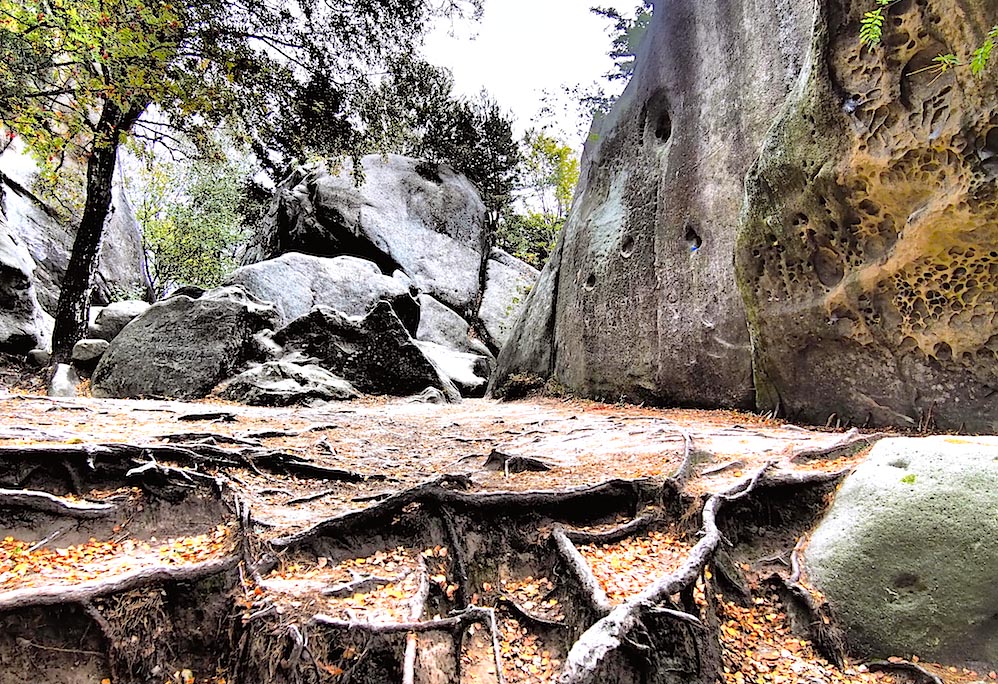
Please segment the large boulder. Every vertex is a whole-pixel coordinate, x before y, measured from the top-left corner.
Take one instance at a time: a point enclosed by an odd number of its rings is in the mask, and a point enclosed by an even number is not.
[[[277,332],[272,339],[288,352],[313,360],[318,365],[347,380],[364,393],[404,396],[420,392],[428,386],[439,388],[453,401],[460,401],[460,393],[439,367],[431,361],[413,340],[389,303],[381,300],[364,318],[349,317],[329,308],[318,307]]]
[[[494,347],[499,349],[504,346],[531,289],[537,281],[539,272],[531,266],[500,249],[493,249],[487,262],[485,285],[479,309],[478,316]]]
[[[70,259],[78,217],[66,217],[38,198],[30,190],[36,170],[31,160],[11,148],[0,155],[0,206],[4,207],[9,231],[24,243],[37,267],[34,276],[38,299],[43,309],[51,314],[55,313],[62,281]],[[149,280],[145,268],[141,231],[130,204],[120,185],[115,183],[110,214],[105,225],[104,240],[95,280],[93,299],[94,304],[104,304],[123,297],[145,297],[149,288]]]
[[[415,341],[418,347],[443,373],[458,389],[463,396],[481,396],[485,394],[487,383],[491,368],[490,359],[484,355],[463,352],[431,342]]]
[[[831,413],[853,423],[910,426],[932,419],[937,428],[989,433],[998,430],[998,405],[995,398],[998,359],[998,82],[994,77],[975,78],[966,67],[941,72],[931,66],[939,53],[970,51],[996,21],[996,5],[990,0],[901,3],[886,24],[883,49],[869,50],[856,41],[856,27],[870,3],[836,0],[822,3],[810,41],[808,62],[800,83],[780,113],[746,185],[746,214],[737,249],[739,278],[750,316],[759,406],[766,411],[778,407],[795,419],[823,423]]]
[[[100,397],[128,397],[161,396],[184,399],[204,397],[221,381],[237,373],[257,353],[258,345],[254,335],[263,330],[276,328],[280,318],[272,305],[258,300],[236,286],[210,290],[196,300],[182,295],[168,298],[154,305],[124,328],[114,340],[94,371],[92,382],[93,395]]]
[[[429,295],[421,294],[418,298],[420,306],[420,319],[416,337],[420,341],[430,342],[457,350],[491,357],[491,353],[482,341],[472,336],[470,324],[456,312]]]
[[[422,290],[465,315],[473,314],[480,290],[480,276],[488,245],[485,207],[471,181],[447,167],[396,155],[368,155],[361,160],[363,181],[358,187],[353,166],[347,161],[333,174],[324,166],[299,170],[279,187],[271,211],[243,256],[244,263],[253,263],[293,252],[322,256],[354,255],[376,262],[386,274],[400,267]]]
[[[35,266],[24,244],[8,231],[3,215],[0,211],[0,351],[16,354],[26,354],[33,349],[50,345],[52,322],[39,305],[32,278]]]
[[[744,306],[736,284],[733,259],[746,173],[756,159],[771,123],[795,83],[806,55],[812,24],[812,3],[750,3],[725,0],[661,0],[656,6],[632,80],[608,116],[595,128],[583,156],[581,181],[559,243],[500,357],[497,384],[523,373],[555,378],[566,387],[583,395],[698,406],[753,407],[751,348]]]
[[[813,534],[804,557],[810,580],[827,597],[846,629],[850,646],[861,655],[880,657],[909,654],[950,663],[982,661],[992,668],[998,666],[998,597],[993,586],[998,573],[998,516],[998,439],[942,437],[880,440],[866,460],[845,480],[833,504]]]
[[[237,270],[226,279],[226,284],[239,286],[262,301],[273,302],[280,316],[282,326],[306,314],[316,306],[326,306],[349,316],[362,316],[380,299],[390,303],[407,329],[412,333],[416,332],[420,316],[419,305],[410,293],[408,285],[403,280],[384,275],[375,263],[359,258],[347,256],[324,258],[295,253],[288,253],[276,258],[243,267]]]
[[[317,366],[297,364],[283,360],[269,362],[252,367],[228,381],[218,391],[222,398],[257,406],[287,406],[297,404],[307,404],[319,401],[348,400],[360,396],[356,389],[348,382]]]
[[[126,300],[113,302],[105,307],[92,307],[93,322],[88,326],[88,333],[91,338],[101,339],[109,341],[113,340],[127,324],[148,310],[150,304],[140,300]],[[98,310],[94,316],[94,309]]]

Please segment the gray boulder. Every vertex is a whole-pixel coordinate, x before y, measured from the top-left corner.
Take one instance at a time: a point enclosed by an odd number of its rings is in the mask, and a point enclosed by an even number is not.
[[[452,401],[460,401],[460,393],[440,368],[431,361],[410,336],[390,304],[380,300],[364,318],[347,317],[329,308],[318,307],[277,332],[272,339],[288,352],[296,353],[302,357],[314,359],[316,364],[345,379],[365,393],[405,396],[421,391],[428,386],[439,388]]]
[[[39,304],[33,282],[34,263],[24,244],[8,231],[4,218],[4,214],[0,213],[0,351],[15,354],[26,354],[33,349],[50,345],[52,326],[51,318],[46,315]]]
[[[57,364],[48,385],[48,396],[56,398],[76,398],[79,394],[79,387],[82,381],[74,368],[68,364]]]
[[[419,305],[410,294],[408,285],[400,279],[384,275],[374,262],[350,256],[327,258],[311,256],[298,253],[288,253],[276,258],[240,268],[226,279],[226,284],[239,286],[257,298],[274,304],[281,318],[282,326],[306,314],[316,306],[326,306],[349,316],[362,316],[380,299],[390,303],[407,329],[415,334],[419,320]]]
[[[420,306],[420,319],[416,337],[420,341],[430,342],[457,350],[482,355],[491,359],[492,355],[485,344],[471,335],[471,328],[467,321],[456,312],[429,295],[421,294],[418,299]]]
[[[493,249],[487,262],[485,286],[478,315],[495,348],[502,348],[505,344],[531,289],[538,280],[539,272],[524,262],[500,249]]]
[[[51,314],[55,312],[61,286],[73,245],[78,217],[64,217],[30,191],[36,169],[30,159],[9,148],[0,158],[0,206],[4,206],[9,230],[23,242],[37,267],[34,276],[38,299],[43,309]],[[105,225],[104,240],[95,280],[93,303],[100,305],[126,294],[142,297],[149,289],[149,281],[144,265],[141,230],[122,188],[116,184],[113,189],[111,212]]]
[[[236,374],[257,349],[256,333],[277,326],[279,316],[274,306],[255,299],[237,286],[212,289],[196,300],[183,296],[170,297],[154,305],[131,323],[115,338],[95,370],[92,381],[93,395],[99,397],[128,397],[161,396],[185,399],[204,397],[221,381]]]
[[[460,391],[463,396],[482,396],[485,392],[490,371],[490,360],[482,355],[463,352],[431,342],[416,341],[415,343],[423,352],[444,374]]]
[[[333,174],[323,167],[300,170],[279,187],[272,209],[244,254],[244,263],[253,263],[294,251],[321,256],[354,255],[372,260],[387,274],[400,267],[420,289],[463,314],[473,313],[480,288],[480,274],[488,243],[485,208],[472,182],[448,168],[396,155],[369,155],[362,159],[364,183],[357,187],[350,162]]]
[[[111,341],[117,336],[126,325],[149,309],[150,305],[146,302],[137,300],[115,301],[105,307],[100,307],[94,318],[93,322],[89,327],[89,334],[91,338],[100,339]]]
[[[272,361],[250,368],[224,384],[218,391],[222,398],[258,406],[285,406],[310,403],[318,401],[349,400],[360,396],[359,392],[348,382],[317,366],[311,365],[300,365],[287,361]]]
[[[109,341],[102,339],[82,339],[75,344],[72,350],[71,357],[74,366],[81,369],[92,370],[97,364],[110,345]]]
[[[861,655],[884,657],[909,654],[948,663],[983,661],[993,668],[998,664],[998,601],[994,583],[998,573],[998,516],[998,439],[941,437],[889,439],[878,442],[867,459],[845,480],[833,504],[813,534],[804,557],[810,580],[827,597],[846,629],[850,646]]]

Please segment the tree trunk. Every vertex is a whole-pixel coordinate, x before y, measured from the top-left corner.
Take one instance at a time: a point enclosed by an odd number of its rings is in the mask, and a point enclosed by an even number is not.
[[[124,114],[117,105],[106,101],[96,128],[94,148],[87,167],[86,201],[82,217],[75,238],[69,263],[63,280],[56,312],[52,343],[53,349],[53,364],[67,361],[76,342],[86,335],[94,277],[96,273],[103,239],[104,228],[112,200],[112,188],[117,152],[122,132],[128,131],[146,107],[136,103]]]

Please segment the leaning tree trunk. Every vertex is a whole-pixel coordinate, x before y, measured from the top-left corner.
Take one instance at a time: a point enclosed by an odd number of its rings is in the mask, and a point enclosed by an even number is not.
[[[63,279],[55,319],[52,343],[53,351],[53,363],[64,362],[69,359],[73,346],[86,334],[93,283],[99,260],[105,224],[111,207],[113,178],[121,134],[128,131],[145,108],[145,104],[134,104],[125,113],[114,103],[106,102],[97,125],[94,140],[94,148],[88,162],[85,208],[75,238],[69,263]]]

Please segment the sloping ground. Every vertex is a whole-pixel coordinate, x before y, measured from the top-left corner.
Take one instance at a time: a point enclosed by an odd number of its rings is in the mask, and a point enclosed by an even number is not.
[[[267,409],[204,403],[60,400],[7,395],[0,402],[0,681],[119,682],[640,682],[928,682],[930,665],[849,663],[822,599],[802,585],[796,556],[840,478],[877,436],[805,430],[739,413],[655,410],[550,399],[503,403],[482,400],[447,406],[373,400],[315,408]],[[988,676],[940,669],[946,681],[972,681]]]

